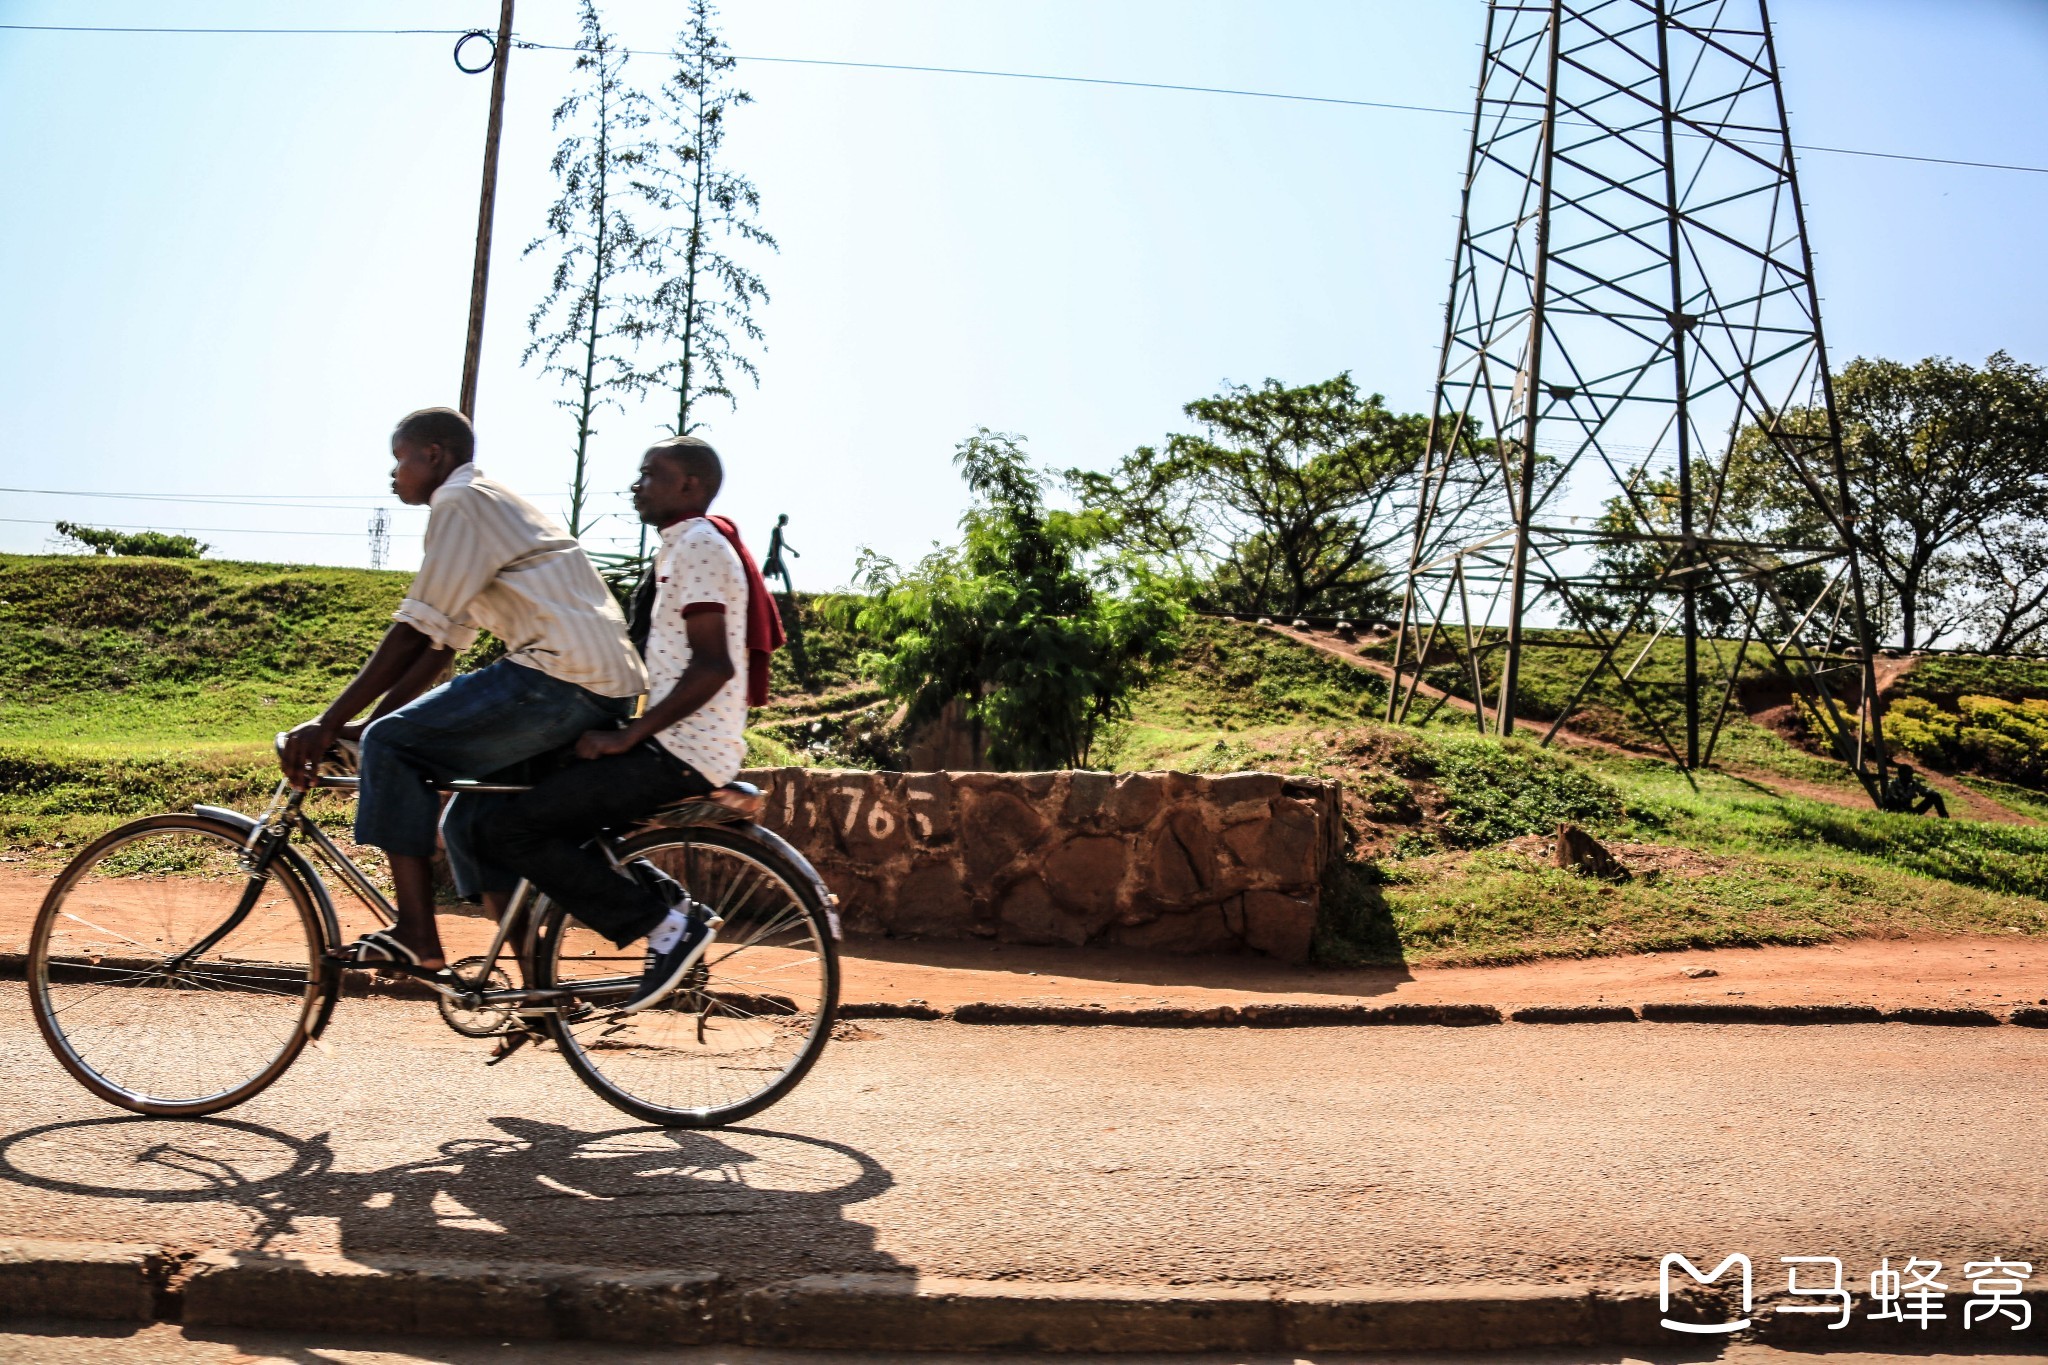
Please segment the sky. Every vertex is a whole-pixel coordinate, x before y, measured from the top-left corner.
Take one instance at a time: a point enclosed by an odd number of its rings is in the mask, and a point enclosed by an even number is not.
[[[1468,118],[1310,102],[745,60],[736,74],[755,102],[734,115],[729,163],[755,180],[778,252],[748,259],[770,286],[760,384],[704,423],[728,463],[722,502],[758,549],[784,512],[800,589],[844,586],[862,547],[905,561],[952,537],[965,498],[950,456],[978,426],[1021,434],[1045,465],[1103,467],[1185,425],[1181,405],[1231,382],[1309,382],[1345,371],[1399,410],[1426,410],[1440,340]],[[0,33],[0,551],[46,549],[53,519],[195,532],[221,558],[366,565],[370,509],[390,508],[392,567],[416,566],[425,515],[389,495],[388,431],[407,410],[457,401],[489,78],[457,72],[448,36]],[[726,5],[721,27],[735,54],[1044,73],[1469,108],[1485,9],[1479,0],[862,0],[751,0]],[[1996,349],[2048,365],[2048,289],[2040,269],[2048,176],[1806,151],[1799,160],[1831,355],[1982,359]],[[1772,8],[1796,142],[2048,167],[2048,0],[1780,0]],[[552,200],[550,112],[575,79],[569,54],[518,50],[511,60],[478,418],[480,467],[553,510],[564,504],[575,429],[559,386],[520,359],[548,263],[522,254]],[[495,28],[490,1],[0,0],[0,24]],[[659,401],[602,416],[593,476],[603,495],[592,548],[632,545],[638,529],[619,492],[671,412]],[[666,50],[679,4],[609,0],[605,17],[631,47]],[[573,42],[569,0],[521,0],[515,27],[523,39]],[[652,86],[666,69],[650,55],[628,67]]]

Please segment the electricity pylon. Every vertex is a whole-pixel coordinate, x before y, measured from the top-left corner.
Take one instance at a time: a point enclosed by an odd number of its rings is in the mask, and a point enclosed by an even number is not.
[[[1616,703],[1638,710],[1675,760],[1691,769],[1711,760],[1746,660],[1762,649],[1825,740],[1879,800],[1886,773],[1851,485],[1845,466],[1794,159],[1765,0],[1491,0],[1458,241],[1387,715],[1407,719],[1417,699],[1469,698],[1481,732],[1512,734],[1518,710],[1545,712],[1551,739],[1604,678]],[[1526,696],[1523,664],[1530,649],[1574,650],[1569,691]],[[1669,639],[1682,648],[1676,707],[1656,707],[1649,675],[1671,670]]]
[[[387,509],[379,508],[373,511],[368,530],[370,569],[377,570],[384,569],[388,560],[390,543],[389,518]]]

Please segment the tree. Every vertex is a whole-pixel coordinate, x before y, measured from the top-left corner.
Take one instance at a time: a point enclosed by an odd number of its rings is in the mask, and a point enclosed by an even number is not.
[[[60,535],[81,549],[90,549],[95,555],[134,556],[191,559],[200,558],[211,546],[190,536],[166,534],[154,531],[128,532],[87,526],[59,520],[55,525]]]
[[[597,412],[606,405],[623,408],[617,395],[639,389],[643,383],[620,346],[638,340],[644,326],[622,293],[625,279],[644,265],[649,246],[628,210],[654,149],[645,132],[653,117],[649,101],[623,80],[628,55],[603,28],[594,0],[582,0],[575,67],[588,83],[562,100],[553,113],[553,127],[568,128],[550,164],[561,190],[548,212],[546,233],[527,245],[528,256],[553,243],[558,252],[548,291],[528,320],[532,338],[521,361],[541,360],[543,373],[554,375],[572,391],[557,403],[576,417],[576,443],[570,495],[569,534],[579,536],[586,528],[588,454]]]
[[[2048,375],[1999,351],[1980,369],[1949,359],[1931,358],[1914,365],[1879,359],[1852,359],[1836,380],[1835,393],[1860,542],[1874,577],[1872,608],[1888,624],[1894,620],[1906,649],[1933,644],[1963,624],[1974,608],[1956,593],[1969,590],[1965,546],[1986,528],[2033,527],[2020,535],[2048,532]],[[1730,505],[1756,510],[1791,537],[1817,528],[1818,509],[1786,469],[1762,453],[1766,444],[1755,431],[1745,431],[1730,478]],[[1792,431],[1818,432],[1824,419],[1817,411],[1795,409],[1779,419]]]
[[[2016,517],[1980,526],[1960,559],[1957,575],[1967,603],[1966,622],[1975,645],[1991,653],[2035,651],[2048,647],[2048,524]]]
[[[1084,505],[1108,515],[1117,545],[1171,565],[1198,584],[1200,599],[1223,610],[1384,616],[1393,596],[1384,555],[1412,533],[1414,474],[1423,453],[1428,424],[1422,416],[1391,413],[1379,394],[1361,397],[1347,372],[1320,383],[1291,388],[1272,378],[1257,387],[1228,385],[1217,395],[1190,402],[1182,411],[1202,427],[1201,435],[1170,434],[1163,450],[1141,446],[1109,474],[1071,469],[1065,477]]]
[[[1572,599],[1598,623],[1610,630],[1654,628],[1660,604],[1650,593],[1677,594],[1685,586],[1681,577],[1667,577],[1677,559],[1677,549],[1667,541],[1635,539],[1642,535],[1678,536],[1680,532],[1680,486],[1674,475],[1649,475],[1635,481],[1633,498],[1625,492],[1608,499],[1595,528],[1607,538],[1596,543],[1595,564],[1601,584],[1574,591]],[[1698,576],[1695,601],[1701,627],[1723,634],[1743,619],[1743,608],[1723,577],[1709,573]]]
[[[674,70],[662,87],[660,114],[666,133],[645,188],[652,203],[678,220],[655,237],[659,283],[644,303],[648,337],[667,349],[663,360],[640,373],[642,383],[669,389],[676,399],[675,434],[692,432],[698,403],[715,397],[736,403],[730,383],[739,376],[758,383],[758,371],[746,349],[763,338],[752,308],[769,297],[761,278],[729,252],[734,243],[775,251],[776,241],[755,222],[760,196],[751,181],[722,164],[721,158],[729,111],[753,99],[729,81],[736,63],[717,34],[711,0],[691,0],[687,25],[679,36]]]
[[[910,723],[921,725],[957,699],[988,737],[990,758],[1000,768],[1085,767],[1101,724],[1125,713],[1131,691],[1177,650],[1182,609],[1172,586],[1133,554],[1107,553],[1110,521],[1098,512],[1049,509],[1044,502],[1046,477],[1031,467],[1017,437],[983,430],[959,444],[954,459],[976,501],[962,520],[963,539],[957,547],[936,550],[908,572],[872,553],[863,553],[857,581],[873,595],[855,609],[855,625],[887,645],[864,658],[889,692],[907,702]]]
[[[1955,620],[1924,631],[1925,618],[1940,602],[1928,590],[1948,566],[1941,562],[1980,526],[2012,519],[2038,523],[2048,518],[2048,375],[1999,351],[1980,369],[1950,359],[1930,358],[1912,366],[1892,361],[1858,358],[1844,369],[1836,385],[1837,406],[1843,422],[1845,451],[1859,500],[1862,530],[1877,570],[1896,601],[1904,647],[1933,643]]]

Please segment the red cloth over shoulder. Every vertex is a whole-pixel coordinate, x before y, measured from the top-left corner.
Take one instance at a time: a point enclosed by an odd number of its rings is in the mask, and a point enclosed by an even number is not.
[[[785,643],[786,635],[777,608],[758,566],[744,544],[735,523],[722,515],[707,515],[706,519],[728,540],[744,567],[749,591],[747,618],[748,705],[753,708],[764,705],[768,699],[771,655]]]

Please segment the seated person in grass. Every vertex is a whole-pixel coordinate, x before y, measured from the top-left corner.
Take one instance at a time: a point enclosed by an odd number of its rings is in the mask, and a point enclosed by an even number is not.
[[[1942,819],[1950,819],[1943,796],[1920,777],[1910,765],[1899,763],[1894,765],[1888,809],[1920,816],[1931,811]]]
[[[574,743],[578,762],[542,779],[527,793],[503,797],[477,827],[476,846],[484,861],[482,883],[492,897],[509,892],[522,876],[576,918],[623,948],[644,937],[647,946],[641,988],[618,1011],[631,1014],[666,997],[698,958],[711,933],[708,917],[683,895],[679,885],[642,861],[624,874],[590,841],[601,830],[631,824],[661,806],[730,783],[743,765],[749,697],[765,692],[766,652],[776,644],[771,604],[755,607],[755,579],[729,523],[716,524],[706,514],[722,483],[722,463],[710,444],[687,435],[662,442],[647,450],[631,494],[642,520],[660,528],[646,641],[650,707],[623,729],[593,728]]]
[[[388,854],[399,917],[392,929],[365,934],[346,950],[354,965],[400,964],[429,970],[446,966],[434,914],[431,861],[441,825],[459,890],[470,896],[482,889],[467,843],[469,796],[450,803],[445,824],[435,781],[483,778],[628,719],[646,686],[646,669],[628,639],[625,618],[580,545],[544,514],[474,467],[474,434],[467,419],[453,409],[433,408],[409,414],[392,433],[393,491],[405,504],[431,506],[421,567],[385,636],[356,677],[321,716],[290,731],[280,757],[287,778],[303,788],[338,738],[362,738],[355,838]],[[435,685],[482,628],[504,643],[505,656],[485,667]],[[379,704],[365,727],[349,723],[374,700]]]

